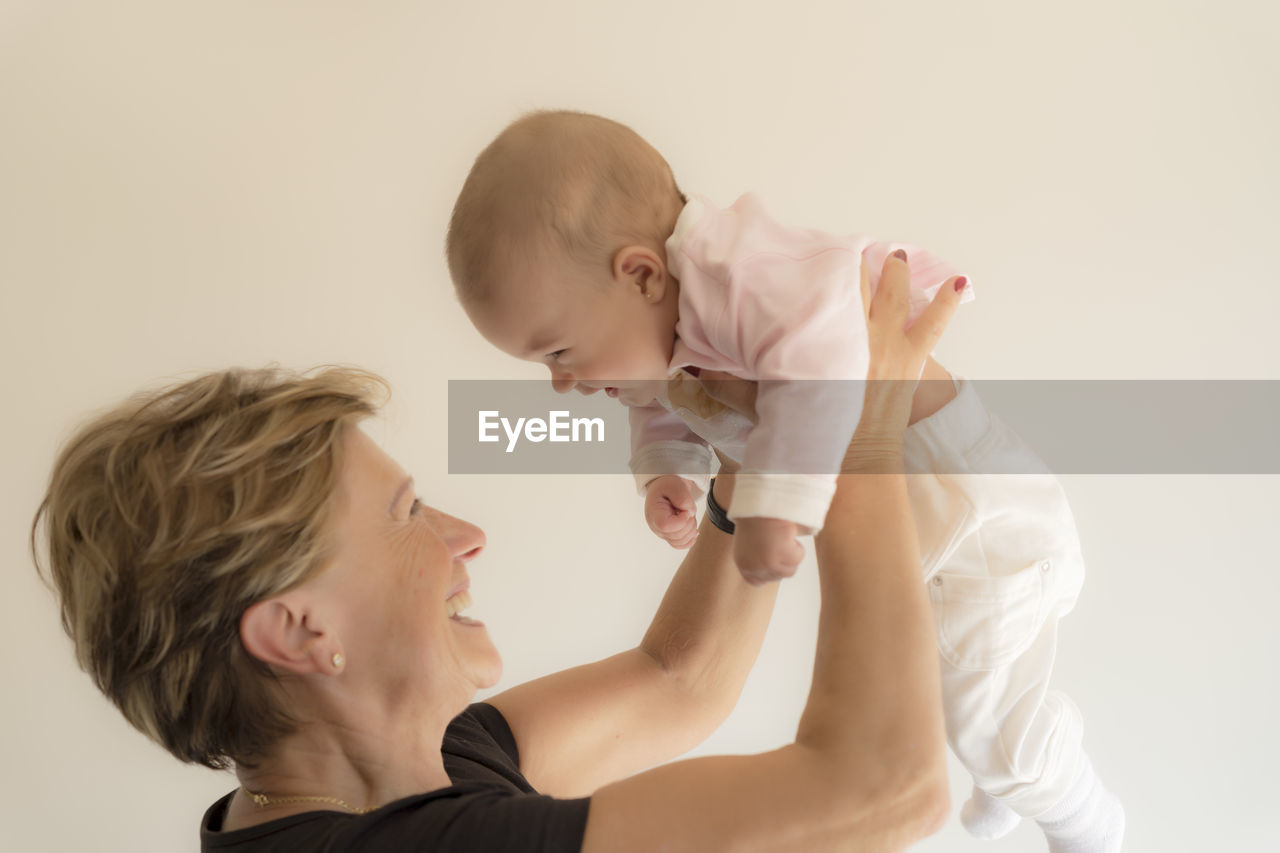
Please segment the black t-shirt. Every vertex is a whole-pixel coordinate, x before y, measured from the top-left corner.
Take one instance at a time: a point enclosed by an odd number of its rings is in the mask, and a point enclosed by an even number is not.
[[[502,714],[490,705],[476,702],[449,724],[442,746],[444,766],[453,784],[445,788],[396,801],[364,815],[318,810],[228,832],[219,832],[234,791],[208,808],[201,823],[201,851],[247,853],[373,853],[377,851],[518,851],[528,853],[581,850],[590,799],[557,799],[537,794],[518,770],[518,754],[514,738]]]

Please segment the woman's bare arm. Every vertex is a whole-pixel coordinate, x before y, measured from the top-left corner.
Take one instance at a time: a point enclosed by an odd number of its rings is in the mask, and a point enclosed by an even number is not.
[[[825,530],[816,540],[823,600],[813,684],[794,744],[761,755],[705,758],[668,765],[602,789],[594,795],[584,850],[836,849],[856,840],[862,849],[900,849],[937,829],[947,810],[943,730],[932,619],[919,570],[914,531],[902,473],[884,473],[901,466],[900,457],[872,454],[841,477]]]
[[[813,682],[794,744],[759,755],[701,758],[661,767],[601,789],[593,797],[583,850],[834,849],[897,850],[938,829],[947,811],[944,740],[934,637],[902,467],[901,442],[911,407],[912,381],[870,385],[863,414],[817,548],[822,598]],[[907,334],[901,331],[906,315],[906,264],[890,259],[868,320],[873,356],[872,379],[915,377],[959,300],[947,285],[928,312]]]
[[[731,558],[731,537],[704,521],[699,537],[684,558],[638,648],[520,685],[490,699],[511,725],[519,749],[521,771],[540,792],[561,796],[580,796],[686,752],[709,736],[733,709],[758,654],[776,599],[777,586],[751,587],[743,581]],[[732,476],[719,479],[715,487],[718,500],[731,499]]]

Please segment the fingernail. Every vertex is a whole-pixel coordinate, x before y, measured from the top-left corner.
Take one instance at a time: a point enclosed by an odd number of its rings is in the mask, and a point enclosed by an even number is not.
[[[964,289],[967,284],[967,277],[961,276],[955,281],[954,286],[955,292],[960,292]]]
[[[907,261],[907,255],[904,249],[898,249],[893,252],[892,255],[897,258],[903,261]]]

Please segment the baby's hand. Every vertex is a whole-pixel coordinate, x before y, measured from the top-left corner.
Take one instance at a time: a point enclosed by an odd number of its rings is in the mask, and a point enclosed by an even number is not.
[[[698,534],[695,501],[689,481],[682,477],[674,475],[663,475],[651,481],[646,488],[645,507],[645,517],[650,529],[676,549],[686,549],[692,545]]]
[[[765,517],[753,517],[736,520],[733,555],[741,574],[748,583],[757,585],[793,576],[804,554],[803,546],[795,539],[800,532],[796,523]]]

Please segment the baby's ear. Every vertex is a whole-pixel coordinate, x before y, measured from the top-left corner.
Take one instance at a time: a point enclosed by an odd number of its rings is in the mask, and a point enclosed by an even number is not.
[[[619,250],[615,255],[613,265],[613,274],[615,281],[634,289],[637,293],[648,301],[655,304],[662,300],[666,291],[667,277],[664,261],[651,249],[642,245],[632,245]]]

